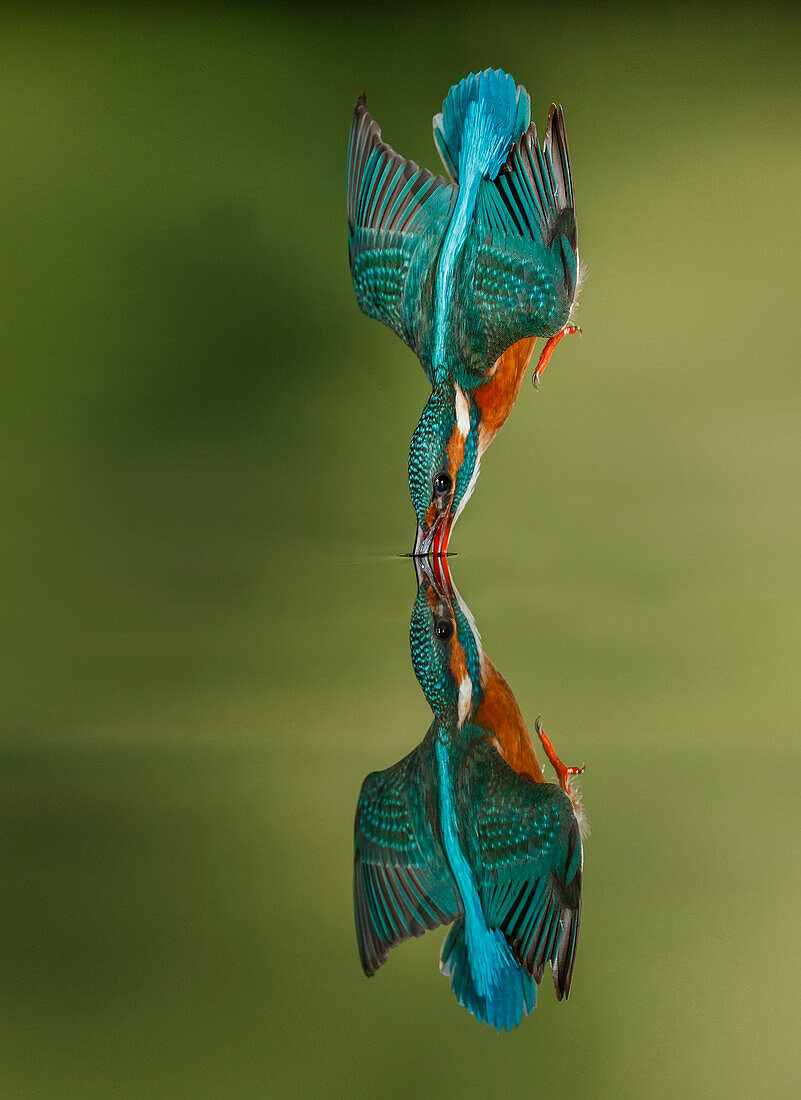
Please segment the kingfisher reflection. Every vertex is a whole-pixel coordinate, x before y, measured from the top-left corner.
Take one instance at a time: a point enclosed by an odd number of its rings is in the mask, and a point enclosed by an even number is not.
[[[418,590],[411,618],[410,643],[414,671],[435,717],[423,741],[397,765],[366,776],[359,798],[355,826],[354,902],[358,945],[364,972],[370,977],[386,960],[390,947],[439,925],[452,924],[442,948],[440,966],[459,1002],[479,1020],[499,1029],[513,1029],[536,1005],[536,987],[549,963],[559,1001],[570,995],[581,910],[584,817],[580,798],[569,778],[582,769],[564,767],[538,720],[535,726],[545,754],[556,770],[557,783],[547,782],[515,697],[506,682],[484,654],[473,618],[453,585],[445,558],[416,562]]]

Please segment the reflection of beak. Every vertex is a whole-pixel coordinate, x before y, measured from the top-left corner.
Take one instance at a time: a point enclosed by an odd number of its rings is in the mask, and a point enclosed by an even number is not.
[[[453,589],[453,583],[450,574],[447,556],[444,555],[439,557],[435,557],[433,561],[433,570],[437,585],[443,593],[450,593]],[[452,603],[451,598],[447,602]]]
[[[418,589],[423,586],[431,590],[439,601],[450,604],[448,593],[452,587],[448,568],[447,557],[427,557],[419,556],[414,558],[414,564]]]
[[[413,558],[418,590],[424,583],[434,587],[434,580],[431,571],[431,563],[427,557],[419,556]]]

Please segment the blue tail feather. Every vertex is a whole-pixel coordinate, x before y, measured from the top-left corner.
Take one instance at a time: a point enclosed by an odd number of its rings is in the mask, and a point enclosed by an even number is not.
[[[490,976],[491,984],[485,993],[479,990],[469,956],[465,932],[465,920],[461,916],[451,927],[442,949],[440,969],[450,980],[452,989],[460,1004],[465,1007],[479,1020],[499,1030],[511,1030],[520,1023],[523,1015],[528,1015],[536,1005],[536,986],[532,977],[514,959],[500,930],[487,930],[486,935],[494,941],[487,944],[489,958],[494,958],[494,971]]]
[[[443,105],[443,112],[434,118],[434,138],[446,167],[459,186],[458,196],[442,246],[436,276],[436,304],[434,324],[433,357],[435,374],[446,368],[450,333],[450,306],[453,287],[453,275],[458,256],[466,240],[482,182],[495,179],[508,158],[510,151],[528,127],[530,119],[530,100],[524,89],[515,85],[514,79],[500,70],[486,70],[478,74],[472,74],[451,89]]]
[[[464,182],[465,176],[474,173],[493,180],[504,164],[511,146],[517,142],[530,124],[530,99],[524,88],[515,85],[514,78],[499,69],[489,69],[477,74],[472,73],[458,84],[452,86],[444,102],[442,112],[434,117],[434,139],[446,168],[456,182]]]

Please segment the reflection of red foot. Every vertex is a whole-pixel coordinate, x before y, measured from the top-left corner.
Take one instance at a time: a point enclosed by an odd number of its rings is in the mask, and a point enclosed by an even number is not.
[[[544,371],[558,343],[564,336],[576,333],[581,334],[580,327],[573,325],[568,325],[561,331],[547,341],[542,351],[532,379],[535,388],[539,389],[539,378]]]
[[[571,797],[573,793],[568,776],[581,774],[585,771],[584,766],[578,767],[567,767],[562,763],[541,724],[541,715],[535,721],[535,729],[539,737],[545,752],[556,773],[559,784],[563,791]]]

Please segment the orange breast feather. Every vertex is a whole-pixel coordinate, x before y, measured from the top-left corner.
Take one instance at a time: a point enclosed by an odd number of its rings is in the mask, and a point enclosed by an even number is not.
[[[484,678],[484,697],[475,717],[478,724],[494,733],[497,748],[503,758],[512,769],[535,782],[544,782],[544,776],[516,699],[508,684],[500,673],[487,660]]]
[[[497,360],[494,371],[489,380],[476,388],[473,392],[473,398],[481,413],[481,429],[480,444],[482,452],[505,422],[515,401],[534,349],[535,337],[524,339],[513,345]]]

